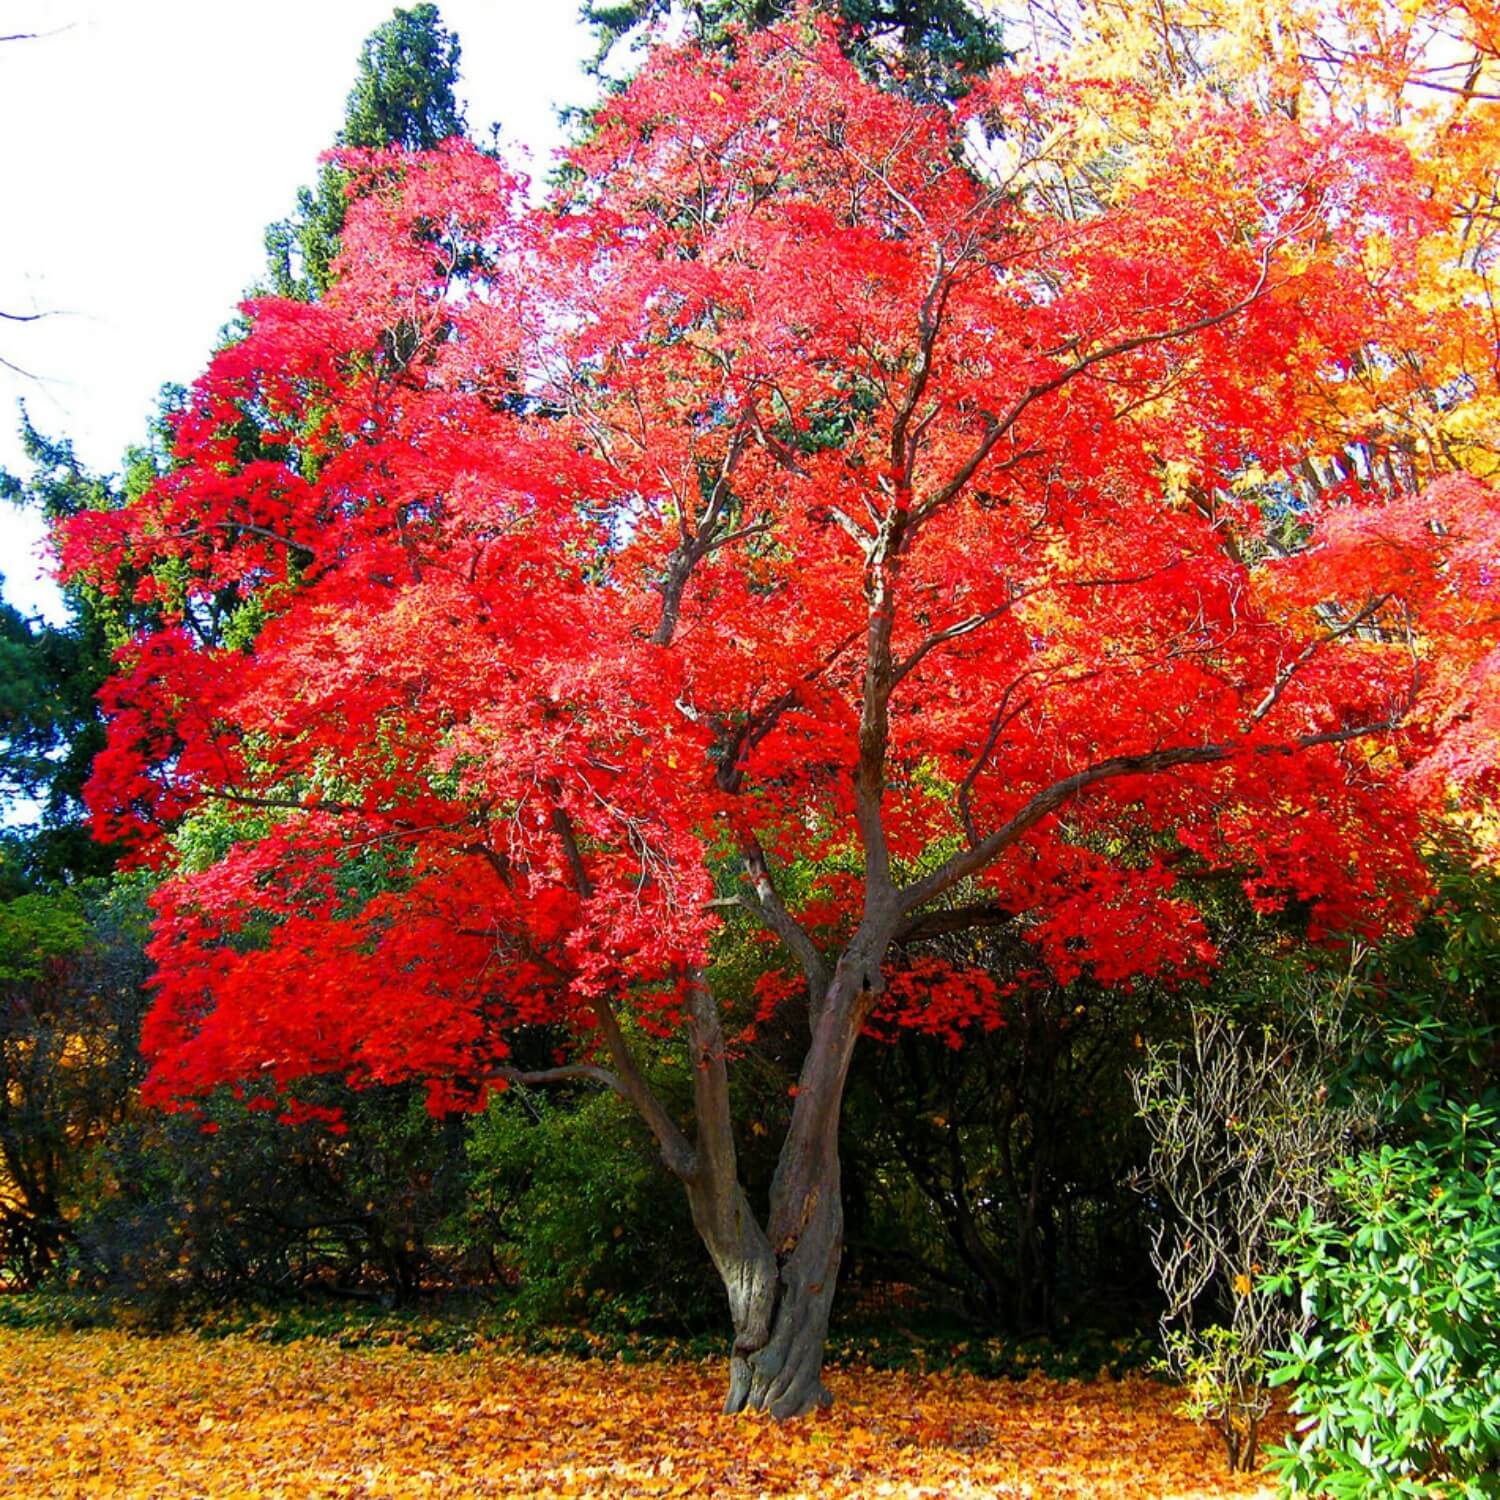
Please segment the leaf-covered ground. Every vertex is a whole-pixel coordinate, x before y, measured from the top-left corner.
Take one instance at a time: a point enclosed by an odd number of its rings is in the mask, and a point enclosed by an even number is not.
[[[1270,1494],[1258,1481],[1228,1479],[1214,1438],[1172,1414],[1173,1392],[1151,1381],[986,1381],[963,1375],[837,1370],[830,1376],[840,1401],[832,1411],[792,1426],[716,1416],[723,1372],[717,1365],[682,1362],[634,1365],[518,1356],[491,1350],[436,1355],[397,1347],[349,1349],[316,1340],[274,1345],[247,1338],[141,1337],[113,1331],[70,1333],[0,1330],[0,1494],[32,1496],[404,1497],[441,1495],[1111,1497],[1197,1497]]]

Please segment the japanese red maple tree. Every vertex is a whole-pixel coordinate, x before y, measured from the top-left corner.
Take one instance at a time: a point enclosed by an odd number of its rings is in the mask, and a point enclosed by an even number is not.
[[[917,1025],[957,1038],[1004,1007],[989,978],[938,961],[923,938],[1009,922],[1059,975],[1201,977],[1216,958],[1191,877],[1232,872],[1267,910],[1296,902],[1316,932],[1365,932],[1401,918],[1422,879],[1412,846],[1420,806],[1487,765],[1481,738],[1444,760],[1448,729],[1484,720],[1485,664],[1496,643],[1492,495],[1460,477],[1415,496],[1351,476],[1312,511],[1276,475],[1337,433],[1338,395],[1379,368],[1372,342],[1402,298],[1423,213],[1399,148],[1353,131],[1209,107],[1170,139],[1120,133],[1130,99],[1112,89],[1107,131],[1089,87],[1002,71],[953,107],[924,107],[870,88],[805,17],[716,54],[665,49],[602,114],[551,204],[535,208],[506,166],[460,143],[428,155],[350,154],[353,197],[337,285],[317,306],[263,298],[194,389],[176,431],[177,467],[137,504],[70,525],[64,566],[129,601],[138,628],[105,695],[111,735],[92,782],[98,826],[168,865],[157,903],[149,1097],[181,1105],[226,1082],[279,1091],[320,1072],[367,1083],[425,1077],[436,1109],[473,1105],[508,1079],[590,1078],[621,1093],[652,1130],[727,1289],[734,1336],[728,1405],[796,1415],[822,1398],[821,1359],[841,1249],[838,1119],[853,1048],[868,1026]],[[753,922],[783,957],[759,998],[807,1004],[806,1054],[765,1219],[740,1185],[726,1076],[742,1026],[713,985],[715,944]],[[639,1027],[680,1029],[696,1067],[690,1121],[655,1097],[631,1045]],[[572,1027],[578,1051],[554,1067],[523,1073],[506,1040],[535,1022]]]

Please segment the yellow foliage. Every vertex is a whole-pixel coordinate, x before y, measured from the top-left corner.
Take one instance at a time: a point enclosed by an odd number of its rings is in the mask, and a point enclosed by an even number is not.
[[[1207,100],[1228,98],[1264,112],[1333,119],[1401,141],[1409,148],[1423,197],[1438,209],[1438,224],[1425,227],[1418,251],[1420,289],[1413,312],[1369,332],[1380,354],[1356,375],[1329,383],[1324,453],[1337,453],[1350,442],[1406,456],[1401,482],[1418,485],[1456,468],[1490,479],[1500,472],[1500,14],[1491,0],[1045,0],[983,0],[1024,60],[1052,63],[1068,76],[1129,86],[1093,97],[1117,139],[1129,139],[1133,150],[1120,182],[1139,171],[1149,141],[1162,139]],[[1366,272],[1377,285],[1391,268],[1372,261]]]
[[[137,1338],[115,1332],[45,1335],[0,1331],[0,1494],[45,1497],[198,1495],[263,1500],[427,1496],[690,1496],[1087,1497],[1091,1500],[1191,1500],[1272,1493],[1259,1480],[1227,1477],[1217,1437],[1173,1415],[1176,1393],[1154,1382],[988,1382],[966,1375],[834,1371],[840,1402],[833,1410],[794,1424],[718,1416],[724,1370],[713,1364],[621,1364],[513,1357],[494,1351],[429,1355],[398,1348],[352,1350],[314,1341],[275,1346],[243,1339]]]

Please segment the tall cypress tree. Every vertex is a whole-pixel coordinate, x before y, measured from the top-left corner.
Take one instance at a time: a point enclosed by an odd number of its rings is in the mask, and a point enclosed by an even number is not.
[[[466,131],[466,122],[455,95],[461,51],[458,38],[443,26],[437,6],[426,2],[407,9],[399,8],[364,41],[336,146],[359,148],[398,146],[421,151]],[[328,289],[346,213],[346,174],[333,163],[323,163],[315,188],[300,189],[295,214],[268,227],[266,234],[269,289],[280,295],[314,301]]]

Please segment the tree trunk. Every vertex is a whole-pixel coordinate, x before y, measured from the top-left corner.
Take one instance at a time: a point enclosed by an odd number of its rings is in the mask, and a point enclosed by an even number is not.
[[[854,1046],[880,984],[880,963],[892,924],[874,936],[865,931],[846,951],[826,992],[815,1000],[811,1040],[795,1092],[796,1100],[771,1189],[767,1230],[761,1228],[740,1182],[730,1114],[724,1039],[719,1011],[699,972],[690,974],[686,1019],[694,1065],[694,1109],[697,1139],[691,1150],[659,1108],[642,1109],[663,1147],[664,1160],[685,1186],[695,1224],[726,1289],[734,1335],[726,1411],[767,1410],[778,1418],[792,1418],[832,1399],[820,1380],[828,1325],[842,1249],[843,1218],[838,1137],[843,1095]],[[612,1052],[629,1055],[616,1033]],[[648,1106],[656,1103],[642,1087]]]
[[[831,1193],[822,1194],[794,1247],[783,1259],[776,1256],[737,1184],[732,1190],[733,1207],[727,1216],[714,1210],[723,1200],[698,1183],[688,1186],[695,1222],[711,1254],[728,1296],[734,1336],[725,1413],[764,1409],[779,1419],[798,1416],[832,1399],[820,1380],[826,1337],[842,1244],[842,1213],[835,1167]]]
[[[833,1171],[790,1253],[778,1259],[775,1277],[765,1288],[766,1299],[755,1308],[755,1318],[743,1327],[737,1322],[725,1411],[766,1410],[779,1419],[799,1416],[819,1405],[831,1405],[832,1398],[821,1378],[829,1319],[841,1255],[843,1218],[836,1159]]]
[[[798,1416],[833,1400],[821,1379],[829,1319],[843,1246],[843,1214],[838,1134],[844,1088],[852,1055],[873,988],[879,984],[879,965],[857,951],[847,954],[814,1018],[812,1040],[799,1080],[796,1104],[771,1191],[769,1231],[765,1238],[774,1266],[774,1275],[765,1278],[746,1315],[737,1316],[726,1411],[766,1410],[779,1419]]]
[[[778,1418],[791,1418],[832,1400],[820,1379],[830,1312],[841,1254],[843,1221],[837,1143],[818,1140],[813,1151],[806,1150],[795,1114],[773,1196],[772,1225],[780,1234],[774,1242],[759,1226],[741,1186],[707,1171],[686,1184],[695,1223],[726,1289],[734,1335],[725,1413],[764,1409]],[[790,1196],[784,1184],[794,1178],[798,1186]],[[800,1205],[792,1217],[783,1205]]]

